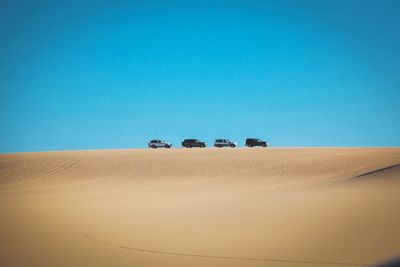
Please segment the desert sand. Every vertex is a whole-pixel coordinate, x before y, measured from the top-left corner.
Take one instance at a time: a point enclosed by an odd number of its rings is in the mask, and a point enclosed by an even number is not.
[[[0,266],[136,266],[140,267],[159,266],[278,266],[368,266],[400,255],[400,148],[260,148],[220,149],[209,148],[205,149],[141,149],[0,154]]]

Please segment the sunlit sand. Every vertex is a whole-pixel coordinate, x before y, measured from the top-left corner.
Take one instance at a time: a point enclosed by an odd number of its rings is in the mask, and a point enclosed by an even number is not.
[[[0,156],[0,266],[269,266],[336,266],[369,265],[392,258],[400,254],[400,148],[259,148],[221,149],[208,148],[204,149],[145,149],[54,152],[5,154]]]

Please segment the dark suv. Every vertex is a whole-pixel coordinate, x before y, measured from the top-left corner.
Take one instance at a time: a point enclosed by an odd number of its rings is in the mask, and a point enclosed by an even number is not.
[[[195,147],[199,147],[203,148],[206,147],[206,143],[204,142],[202,142],[196,139],[186,139],[182,142],[182,146],[188,148]]]
[[[246,142],[245,145],[249,147],[258,146],[267,147],[268,145],[269,144],[265,141],[261,140],[257,138],[249,138],[245,140],[247,141]]]

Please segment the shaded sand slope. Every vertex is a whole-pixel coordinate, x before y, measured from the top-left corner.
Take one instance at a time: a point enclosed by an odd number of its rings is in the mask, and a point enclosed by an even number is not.
[[[400,254],[400,148],[302,148],[298,149],[215,149],[125,150],[0,154],[0,266],[284,266],[362,266],[382,261]]]

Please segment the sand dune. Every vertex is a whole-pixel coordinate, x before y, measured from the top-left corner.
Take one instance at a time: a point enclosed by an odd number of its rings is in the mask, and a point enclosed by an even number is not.
[[[400,255],[400,148],[326,148],[234,149],[108,150],[4,154],[0,156],[0,266],[277,266],[357,266],[370,265]]]

